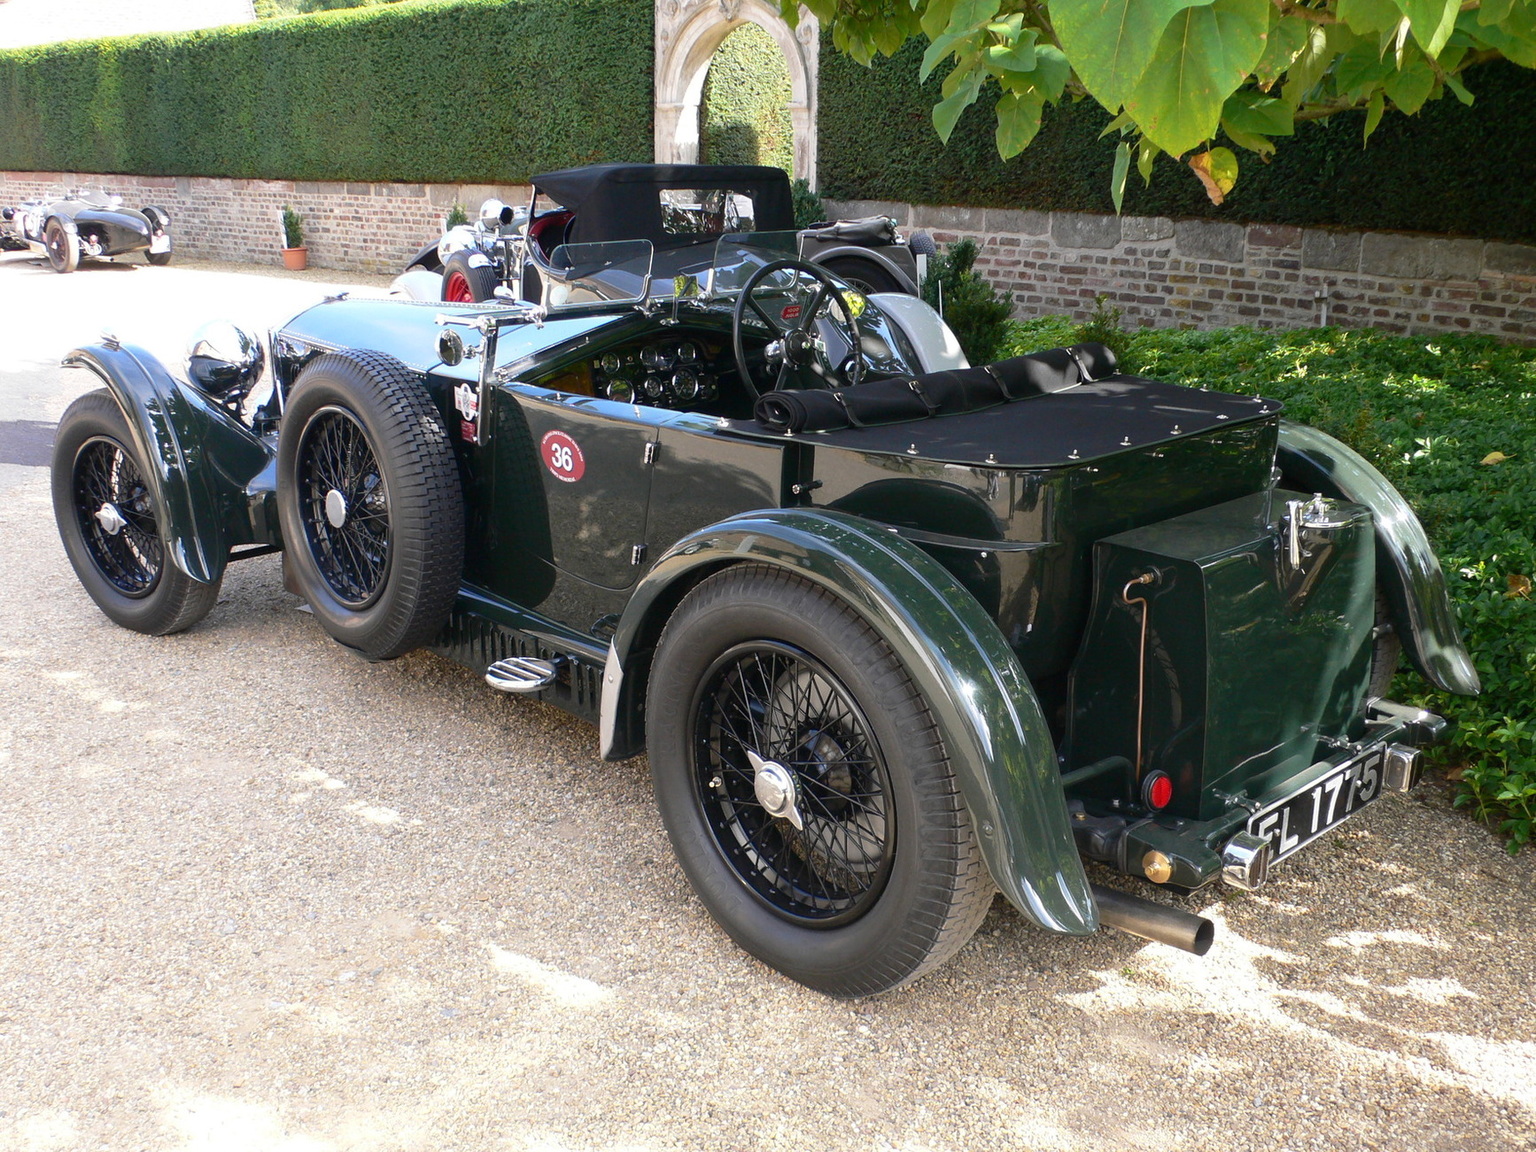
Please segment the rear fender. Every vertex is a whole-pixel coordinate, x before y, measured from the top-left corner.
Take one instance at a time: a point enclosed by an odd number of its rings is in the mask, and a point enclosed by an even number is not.
[[[1031,685],[996,624],[942,566],[910,542],[858,518],[827,511],[773,509],[737,516],[684,538],[663,555],[638,586],[615,633],[603,682],[603,754],[612,757],[636,753],[649,661],[668,615],[689,589],[711,573],[734,563],[752,562],[783,567],[828,589],[859,613],[893,649],[920,690],[939,727],[976,826],[984,858],[997,885],[1019,910],[1047,930],[1084,936],[1098,927],[1097,911],[1071,833],[1052,739]]]
[[[1367,506],[1374,517],[1378,579],[1389,604],[1398,633],[1414,667],[1428,680],[1445,691],[1474,696],[1481,690],[1478,674],[1460,637],[1442,569],[1418,519],[1403,497],[1371,463],[1335,438],[1307,426],[1281,420],[1277,463],[1287,486],[1309,492],[1319,492]]]
[[[914,295],[919,294],[919,287],[910,270],[888,256],[881,249],[849,244],[825,247],[818,244],[807,253],[807,259],[816,264],[823,264],[832,259],[843,258],[863,260],[875,265],[896,279],[906,291]]]
[[[105,384],[123,412],[137,452],[147,464],[147,482],[166,518],[165,531],[171,561],[191,579],[208,584],[222,575],[231,546],[251,543],[276,544],[279,540],[272,512],[257,480],[273,459],[272,449],[231,415],[189,385],[173,378],[153,355],[141,348],[106,341],[71,351],[62,364],[91,371]]]

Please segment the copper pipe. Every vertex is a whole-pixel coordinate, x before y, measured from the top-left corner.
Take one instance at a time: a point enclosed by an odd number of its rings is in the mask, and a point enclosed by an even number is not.
[[[1138,585],[1148,585],[1157,581],[1156,571],[1147,571],[1127,582],[1121,593],[1121,600],[1127,607],[1140,603],[1140,635],[1138,657],[1138,680],[1136,722],[1136,755],[1134,763],[1134,778],[1136,789],[1140,788],[1143,766],[1143,737],[1147,626],[1151,607],[1145,596],[1138,596],[1133,599],[1130,595],[1132,588]]]

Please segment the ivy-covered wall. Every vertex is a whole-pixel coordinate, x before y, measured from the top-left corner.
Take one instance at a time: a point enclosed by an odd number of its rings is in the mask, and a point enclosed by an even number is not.
[[[65,43],[0,52],[0,169],[358,181],[509,183],[543,170],[596,162],[650,160],[653,140],[653,0],[418,0],[196,32]]]
[[[727,36],[713,56],[700,103],[701,161],[708,163],[773,165],[793,172],[793,132],[788,106],[792,93],[790,78],[781,49],[769,34],[756,23],[746,23]]]
[[[1389,114],[1363,149],[1358,114],[1302,125],[1267,165],[1252,153],[1238,151],[1242,170],[1237,189],[1224,206],[1212,206],[1191,174],[1167,156],[1159,159],[1150,188],[1132,173],[1124,203],[1125,214],[1468,235],[1493,240],[1536,242],[1536,71],[1492,63],[1465,77],[1477,100],[1470,109],[1449,97],[1426,106],[1415,118]],[[833,199],[1111,213],[1109,190],[1114,143],[1098,139],[1110,117],[1088,101],[1048,110],[1040,135],[1023,154],[1006,163],[998,158],[993,137],[992,102],[985,98],[963,116],[946,149],[935,136],[930,117],[944,67],[922,87],[915,81],[923,46],[918,42],[866,69],[823,41],[819,117],[819,191]]]

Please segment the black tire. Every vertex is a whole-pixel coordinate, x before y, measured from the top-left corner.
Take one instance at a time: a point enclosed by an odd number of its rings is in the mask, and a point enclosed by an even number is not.
[[[79,265],[80,251],[78,235],[57,218],[48,220],[45,228],[44,237],[49,263],[55,271],[63,274],[75,271]]]
[[[165,266],[170,264],[172,259],[172,252],[169,250],[162,252],[145,251],[146,259],[149,264],[155,266]]]
[[[1367,692],[1368,698],[1387,698],[1401,658],[1402,644],[1387,597],[1378,585],[1376,594],[1371,673]]]
[[[825,261],[822,266],[857,290],[867,295],[877,293],[903,293],[909,291],[888,270],[873,261],[850,256],[844,256]]]
[[[332,638],[372,659],[390,659],[432,642],[446,620],[458,592],[463,563],[463,498],[455,459],[442,418],[417,377],[396,359],[371,350],[322,355],[305,368],[289,396],[278,451],[278,503],[290,582]]]
[[[443,265],[441,299],[446,302],[485,302],[494,299],[494,291],[498,282],[494,269],[487,263],[472,263],[471,256],[483,261],[485,255],[462,250],[450,255]]]
[[[679,863],[708,911],[739,945],[788,977],[829,995],[850,998],[882,993],[910,982],[960,949],[984,918],[995,891],[939,733],[916,687],[889,646],[841,600],[792,572],[743,564],[708,577],[684,599],[664,630],[649,680],[648,745],[657,802]],[[774,772],[793,780],[791,811],[772,806]],[[755,741],[760,764],[745,755]]]
[[[89,393],[72,402],[58,425],[52,461],[52,491],[55,516],[66,553],[83,587],[106,616],[122,627],[153,636],[180,632],[202,619],[217,601],[220,581],[200,584],[168,560],[163,511],[155,502],[147,484],[147,469],[132,441],[125,418],[111,395],[104,389]]]

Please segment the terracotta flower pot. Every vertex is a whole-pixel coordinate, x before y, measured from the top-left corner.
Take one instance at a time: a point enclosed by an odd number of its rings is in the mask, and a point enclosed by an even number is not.
[[[286,269],[295,271],[304,270],[307,266],[307,247],[297,247],[280,249],[283,264]]]

